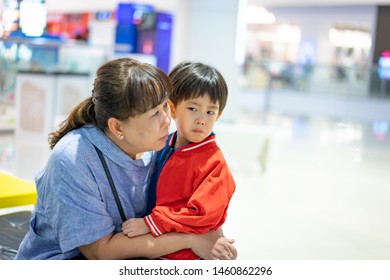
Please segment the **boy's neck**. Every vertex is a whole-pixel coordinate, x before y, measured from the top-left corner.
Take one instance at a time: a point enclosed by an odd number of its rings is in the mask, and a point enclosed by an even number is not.
[[[180,136],[179,132],[177,131],[176,131],[174,136],[173,136],[174,138],[172,142],[172,146],[176,149],[188,144],[193,143]],[[203,142],[207,137],[206,138],[199,142],[196,143],[198,143]],[[211,135],[213,135],[213,133],[212,131],[208,137]]]
[[[184,138],[180,136],[178,131],[176,131],[176,136],[174,140],[173,145],[175,149],[180,148],[180,147],[185,145],[191,143],[191,142]]]

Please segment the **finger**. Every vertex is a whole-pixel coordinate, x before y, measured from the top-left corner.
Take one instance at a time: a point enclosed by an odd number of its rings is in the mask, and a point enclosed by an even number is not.
[[[230,254],[229,250],[228,250],[223,246],[218,246],[216,249],[215,247],[211,253],[212,259],[220,260],[224,260],[228,259],[229,254]]]
[[[232,260],[236,260],[237,256],[237,255],[232,252],[230,254],[230,259]]]
[[[232,260],[230,259],[234,258],[234,256],[230,251],[225,249],[224,251],[223,249],[223,253],[219,254],[222,256],[221,259],[226,260]]]
[[[228,250],[229,252],[233,250],[232,249],[235,247],[232,245],[234,242],[234,240],[233,239],[229,239],[225,237],[223,237],[224,241],[224,242],[221,243],[221,244],[225,250]]]
[[[233,256],[233,259],[236,259],[238,255],[237,249],[233,246],[230,246],[230,251]]]
[[[236,259],[237,257],[237,252],[236,248],[232,245],[234,242],[234,240],[233,239],[229,239],[225,238],[228,242],[227,244],[226,242],[222,244],[223,248],[225,251],[224,253],[229,255],[229,259]]]

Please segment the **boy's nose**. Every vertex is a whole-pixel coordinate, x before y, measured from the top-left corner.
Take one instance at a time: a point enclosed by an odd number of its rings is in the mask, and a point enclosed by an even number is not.
[[[196,123],[199,125],[204,125],[205,123],[204,119],[198,119]]]

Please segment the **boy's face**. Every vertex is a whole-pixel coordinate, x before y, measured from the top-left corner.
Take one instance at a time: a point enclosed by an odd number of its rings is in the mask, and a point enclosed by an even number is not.
[[[221,114],[219,111],[219,103],[212,103],[208,95],[206,93],[204,96],[179,102],[174,108],[171,103],[172,117],[175,120],[178,133],[178,137],[176,141],[176,147],[184,145],[190,142],[195,143],[201,142],[203,140],[212,132],[215,123]]]

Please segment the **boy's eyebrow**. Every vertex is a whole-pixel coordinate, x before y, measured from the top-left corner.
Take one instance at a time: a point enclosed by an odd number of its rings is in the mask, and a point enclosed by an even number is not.
[[[201,105],[197,102],[192,100],[188,100],[188,103],[195,105],[199,105],[197,106]]]
[[[214,104],[215,105],[212,105],[208,106],[208,108],[217,110],[218,108],[219,110],[219,106]]]
[[[216,104],[212,104],[214,105],[209,105],[208,108],[211,109],[219,109],[219,106]],[[188,103],[199,106],[201,105],[197,102],[192,100],[189,100]]]

